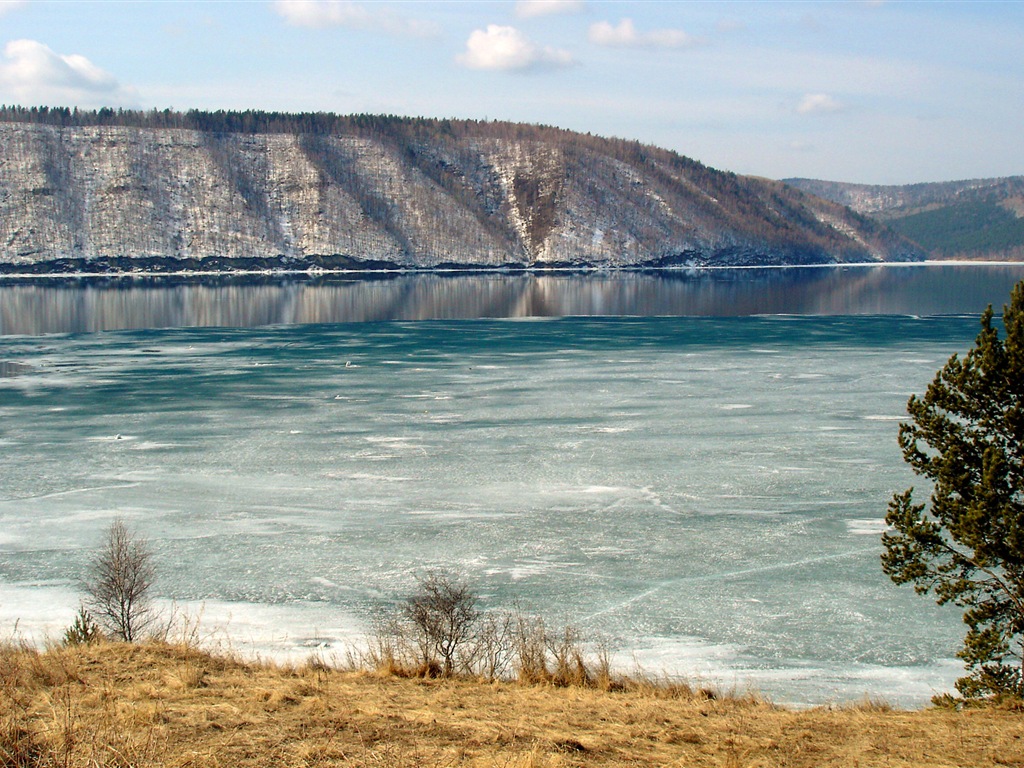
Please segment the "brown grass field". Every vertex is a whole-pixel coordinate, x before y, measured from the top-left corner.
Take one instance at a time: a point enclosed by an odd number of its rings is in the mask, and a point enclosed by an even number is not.
[[[364,671],[341,671],[313,663],[298,667],[253,663],[207,653],[186,645],[103,643],[38,650],[8,645],[0,651],[0,766],[137,767],[320,766],[486,766],[495,768],[565,766],[843,766],[1024,766],[1024,712],[1012,706],[901,711],[874,704],[803,710],[784,709],[750,696],[709,696],[686,687],[633,682],[607,690],[589,687],[407,678]]]

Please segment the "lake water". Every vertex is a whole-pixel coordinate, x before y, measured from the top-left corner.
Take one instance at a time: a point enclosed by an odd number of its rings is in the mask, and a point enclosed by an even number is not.
[[[1024,268],[976,266],[833,270],[742,270],[694,275],[402,277],[390,280],[278,284],[12,283],[0,290],[0,494],[0,631],[35,638],[59,635],[78,607],[77,581],[108,522],[122,515],[153,542],[161,600],[202,616],[203,632],[243,652],[303,658],[315,646],[338,652],[361,636],[375,612],[411,590],[415,574],[434,566],[462,570],[490,608],[512,605],[614,640],[620,664],[768,693],[777,700],[802,704],[873,697],[914,706],[949,688],[962,669],[954,657],[964,632],[958,615],[889,582],[878,565],[887,498],[914,483],[894,439],[909,394],[922,391],[950,354],[970,348],[984,304],[1002,305]]]

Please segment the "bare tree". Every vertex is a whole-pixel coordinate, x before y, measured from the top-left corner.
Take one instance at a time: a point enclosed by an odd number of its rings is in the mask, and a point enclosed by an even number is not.
[[[443,675],[450,676],[454,673],[460,655],[474,637],[474,628],[480,616],[476,595],[467,584],[455,575],[441,571],[432,571],[418,578],[418,589],[406,602],[403,613],[414,629],[422,660],[425,665],[438,664]]]
[[[86,603],[92,614],[110,636],[121,641],[136,642],[155,619],[149,593],[155,576],[152,554],[146,541],[128,528],[119,517],[108,528],[105,541],[92,563],[83,587],[87,597]]]

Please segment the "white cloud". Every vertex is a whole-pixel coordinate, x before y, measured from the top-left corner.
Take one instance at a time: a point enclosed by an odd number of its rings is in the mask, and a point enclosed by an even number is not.
[[[274,0],[273,9],[292,26],[315,28],[346,27],[356,29],[371,30],[390,34],[426,37],[437,34],[438,27],[431,23],[406,18],[387,10],[370,10],[366,6],[346,0]]]
[[[515,15],[519,18],[526,19],[557,14],[578,13],[584,9],[585,5],[584,0],[517,0],[515,7]]]
[[[491,24],[484,30],[476,30],[468,37],[465,53],[459,55],[456,59],[461,65],[474,69],[499,70],[520,70],[567,67],[574,63],[571,54],[565,50],[539,46],[529,40],[513,27]]]
[[[0,0],[0,17],[4,16],[11,12],[27,5],[27,0]]]
[[[698,39],[678,29],[659,29],[646,32],[639,32],[630,18],[624,18],[614,27],[610,22],[604,21],[595,23],[590,27],[588,38],[594,44],[611,47],[660,48],[678,48],[694,46]]]
[[[0,90],[10,93],[23,104],[59,106],[102,107],[133,107],[138,105],[138,98],[134,88],[121,85],[114,76],[93,64],[90,60],[79,54],[59,55],[42,43],[33,40],[21,39],[8,42],[3,50],[4,60],[0,65]]]
[[[833,113],[843,111],[844,105],[828,94],[820,93],[810,93],[804,95],[796,108],[797,113],[802,114],[810,114]]]

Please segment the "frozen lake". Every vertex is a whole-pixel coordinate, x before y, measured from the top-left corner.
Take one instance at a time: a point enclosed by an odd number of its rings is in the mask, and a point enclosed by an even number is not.
[[[0,338],[0,632],[58,637],[78,607],[77,580],[109,520],[122,515],[150,539],[156,552],[160,599],[202,614],[203,629],[245,652],[303,657],[315,644],[338,650],[358,638],[376,611],[409,591],[416,573],[435,566],[462,570],[490,607],[523,607],[614,640],[622,664],[768,693],[779,701],[807,703],[877,697],[906,705],[922,704],[961,674],[954,654],[963,635],[958,613],[891,584],[879,569],[880,534],[888,498],[914,481],[901,460],[894,434],[909,394],[922,391],[951,353],[968,349],[978,329],[977,317],[862,314],[848,310],[838,315],[376,321],[245,328],[196,327]],[[984,301],[1006,301],[1011,271]],[[951,296],[986,290],[951,285]]]

